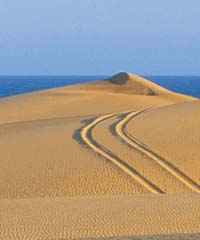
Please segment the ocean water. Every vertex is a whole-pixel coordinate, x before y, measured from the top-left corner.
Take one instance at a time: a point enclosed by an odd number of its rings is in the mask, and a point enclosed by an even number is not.
[[[0,76],[0,98],[11,96],[19,94],[31,92],[39,90],[71,85],[73,84],[84,83],[107,78],[109,76],[101,76],[96,76]],[[200,98],[200,76],[143,76],[146,78],[166,88],[176,92],[185,94]]]

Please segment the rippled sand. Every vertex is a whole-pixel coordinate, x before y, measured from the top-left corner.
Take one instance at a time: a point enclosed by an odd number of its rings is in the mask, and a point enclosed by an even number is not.
[[[199,162],[200,150],[200,116],[199,111],[200,103],[197,99],[171,92],[135,75],[121,73],[106,81],[42,91],[8,98],[0,100],[0,235],[0,239],[53,239],[119,237],[123,239],[130,236],[135,238],[156,239],[170,237],[175,240],[184,237],[198,239],[200,212],[200,178],[199,174],[200,166]]]

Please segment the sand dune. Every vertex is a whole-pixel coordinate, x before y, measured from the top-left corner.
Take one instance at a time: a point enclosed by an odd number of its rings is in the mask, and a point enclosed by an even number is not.
[[[194,98],[172,92],[138,76],[127,73],[119,73],[111,78],[91,83],[36,92],[7,98],[0,100],[0,239],[57,239],[80,238],[123,237],[134,236],[148,238],[162,235],[187,236],[199,233],[200,191],[199,161],[200,151],[199,145],[200,125],[200,117],[199,113],[200,101]]]
[[[151,95],[129,94],[129,86],[119,92],[112,91],[116,87],[120,90],[123,86],[106,81],[77,85],[69,87],[65,87],[42,91],[6,98],[1,100],[0,123],[18,122],[42,119],[48,119],[73,116],[88,116],[99,114],[104,114],[114,112],[122,112],[132,110],[136,108],[143,108],[149,106],[159,106],[188,101],[193,101],[194,98],[171,92],[160,87],[146,80],[149,84],[153,85],[158,91],[157,95]],[[131,77],[129,81],[133,81]]]
[[[92,91],[100,91],[118,93],[137,95],[158,96],[164,95],[172,97],[172,95],[176,96],[178,100],[178,98],[185,98],[185,96],[178,94],[176,94],[154,83],[136,75],[130,73],[122,72],[121,72],[107,79],[87,84],[83,84],[75,86],[70,88],[74,89]]]

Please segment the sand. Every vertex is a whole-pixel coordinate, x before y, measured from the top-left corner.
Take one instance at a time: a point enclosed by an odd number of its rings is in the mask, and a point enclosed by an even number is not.
[[[171,237],[173,239],[185,238],[198,239],[200,231],[200,182],[199,145],[200,127],[199,100],[191,97],[172,92],[138,76],[127,73],[120,73],[109,79],[87,84],[83,84],[42,91],[6,98],[0,100],[0,239],[58,239],[81,238],[85,239],[94,238],[115,238],[125,239],[131,237],[146,239],[155,239]]]

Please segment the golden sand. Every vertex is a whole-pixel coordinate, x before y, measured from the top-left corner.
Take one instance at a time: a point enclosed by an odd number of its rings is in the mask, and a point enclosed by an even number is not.
[[[135,75],[124,73],[120,73],[107,80],[67,87],[59,88],[11,97],[0,100],[0,239],[49,239],[120,237],[138,236],[146,239],[150,236],[188,236],[197,238],[195,234],[200,232],[199,216],[200,210],[200,166],[199,162],[200,150],[199,145],[200,127],[199,100],[185,95],[174,93]]]

